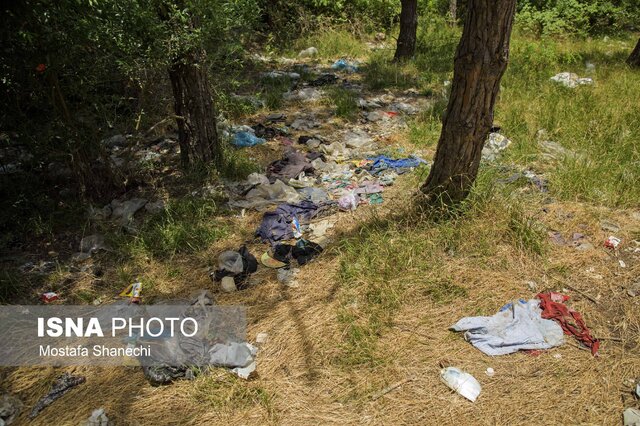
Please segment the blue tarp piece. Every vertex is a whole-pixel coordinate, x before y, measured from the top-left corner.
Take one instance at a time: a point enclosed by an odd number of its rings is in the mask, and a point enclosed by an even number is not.
[[[265,139],[259,138],[253,134],[249,132],[243,131],[236,133],[231,141],[232,144],[237,147],[250,147],[264,143],[265,143]]]
[[[400,174],[411,168],[417,167],[421,164],[428,164],[426,160],[415,156],[401,159],[395,159],[382,155],[370,158],[373,162],[370,167],[371,174],[377,174],[387,169],[392,169]]]

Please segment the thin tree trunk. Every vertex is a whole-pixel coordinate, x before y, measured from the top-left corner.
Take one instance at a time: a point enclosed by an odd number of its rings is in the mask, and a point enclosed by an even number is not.
[[[397,41],[397,45],[394,57],[394,61],[412,58],[415,52],[417,27],[418,22],[417,7],[417,0],[401,0],[400,29],[400,33]]]
[[[433,165],[426,181],[421,190],[427,195],[428,203],[435,204],[442,202],[448,205],[462,201],[468,194],[477,175],[483,146],[492,125],[494,106],[499,91],[500,81],[508,63],[509,43],[515,8],[515,0],[469,0],[462,37],[458,46],[454,63],[454,74],[451,93]]]
[[[205,52],[200,50],[197,54],[193,53],[184,56],[175,61],[169,71],[174,97],[174,107],[179,135],[179,142],[181,150],[181,160],[184,165],[188,164],[190,156],[195,160],[205,163],[213,162],[217,167],[223,163],[223,150],[217,132],[216,115],[211,93],[206,69],[204,65]]]
[[[178,129],[178,140],[180,148],[181,163],[183,167],[187,167],[189,163],[190,151],[189,133],[186,128],[186,121],[184,117],[184,90],[182,84],[182,80],[180,76],[180,64],[175,62],[169,70],[169,74],[174,98],[174,110],[176,118],[175,118]]]
[[[449,12],[451,21],[451,25],[453,28],[456,24],[457,20],[457,0],[450,0],[449,7]]]
[[[640,40],[639,40],[631,54],[627,60],[627,64],[628,64],[633,67],[640,67]]]

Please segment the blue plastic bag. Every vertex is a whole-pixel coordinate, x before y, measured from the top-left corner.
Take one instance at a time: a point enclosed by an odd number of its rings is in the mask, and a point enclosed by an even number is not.
[[[253,133],[243,131],[236,133],[230,143],[237,147],[250,147],[264,143],[265,143],[265,139],[256,137]]]

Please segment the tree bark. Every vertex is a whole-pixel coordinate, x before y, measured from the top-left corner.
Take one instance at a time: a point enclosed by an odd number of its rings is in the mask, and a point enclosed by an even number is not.
[[[455,27],[457,20],[457,0],[450,0],[449,5],[449,11],[451,22],[451,27]]]
[[[500,83],[508,62],[509,44],[515,9],[515,0],[469,0],[462,37],[456,51],[452,89],[432,168],[428,177],[421,189],[430,204],[455,204],[466,198],[477,175],[483,146],[492,125],[494,106],[499,91]]]
[[[397,41],[397,45],[394,57],[394,61],[397,61],[412,58],[415,52],[417,27],[418,22],[417,5],[417,0],[401,0],[400,29],[400,33]]]
[[[633,67],[640,67],[640,38],[639,40],[631,54],[627,60],[627,64]]]
[[[223,159],[223,152],[217,132],[216,115],[206,69],[204,65],[206,54],[201,49],[199,52],[186,54],[176,60],[170,68],[169,72],[174,98],[174,108],[181,152],[181,160],[184,165],[188,165],[190,158],[205,163],[213,162],[217,166],[221,166]]]

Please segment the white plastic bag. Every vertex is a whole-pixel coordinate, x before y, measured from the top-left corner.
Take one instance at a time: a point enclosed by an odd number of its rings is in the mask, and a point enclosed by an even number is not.
[[[469,400],[475,402],[481,391],[481,385],[473,376],[455,367],[448,367],[441,370],[441,378],[447,386]]]

